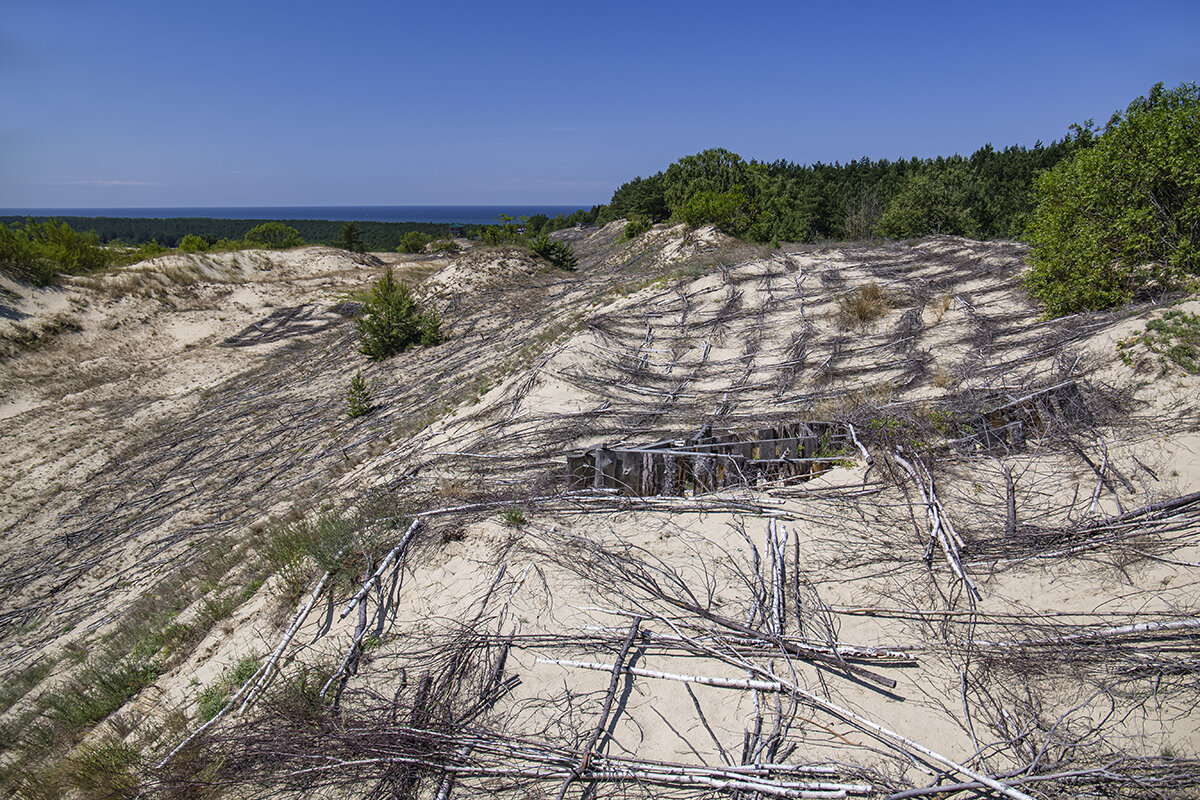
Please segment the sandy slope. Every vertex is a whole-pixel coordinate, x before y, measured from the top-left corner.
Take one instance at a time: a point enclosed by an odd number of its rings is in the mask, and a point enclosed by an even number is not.
[[[493,504],[430,516],[403,563],[368,601],[371,644],[348,687],[350,709],[366,695],[411,699],[411,683],[464,628],[514,641],[505,671],[521,681],[487,716],[490,731],[577,747],[590,731],[610,676],[543,660],[613,661],[632,613],[647,618],[632,660],[641,669],[744,680],[746,663],[989,774],[1044,760],[1036,769],[1079,768],[1115,757],[1195,756],[1200,744],[1193,672],[1155,672],[1153,654],[1104,632],[1122,625],[1195,619],[1200,541],[1195,517],[1105,540],[1104,518],[1200,489],[1196,380],[1148,359],[1122,364],[1114,343],[1144,326],[1153,309],[1043,323],[1020,289],[1021,247],[936,237],[916,244],[749,251],[711,231],[659,230],[625,243],[616,225],[597,232],[568,232],[582,258],[579,273],[562,273],[514,252],[472,252],[426,280],[422,290],[446,317],[447,343],[372,366],[355,353],[350,328],[328,308],[379,270],[324,249],[157,263],[23,299],[26,329],[59,316],[56,337],[8,357],[0,402],[3,456],[4,647],[10,671],[106,629],[131,601],[207,541],[253,542],[264,518],[359,501],[370,489],[403,498],[416,510]],[[683,500],[675,513],[619,499],[531,500],[561,494],[562,454],[573,448],[686,434],[706,423],[743,430],[776,421],[854,417],[873,454],[801,486],[727,490],[703,508]],[[771,754],[798,763],[838,763],[877,793],[931,782],[924,767],[791,693],[777,695],[625,676],[605,753],[694,764],[738,763],[757,714],[782,730]],[[941,504],[967,542],[962,564],[981,591],[972,603],[929,534],[915,488],[889,458],[935,439],[938,408],[964,408],[993,390],[1019,393],[1071,378],[1083,385],[1096,425],[1046,436],[1012,452],[929,450]],[[638,589],[621,570],[649,570],[724,619],[751,620],[771,517],[789,529],[784,633],[816,644],[904,651],[902,665],[875,658],[867,667],[896,681],[894,690],[770,650],[726,660],[656,645],[657,637],[713,631],[711,621]],[[291,612],[278,606],[278,578],[269,581],[120,713],[143,722],[129,738],[160,752],[179,738],[159,727],[171,708],[193,714],[196,695],[240,659],[272,652]],[[356,624],[338,613],[351,588],[324,595],[286,652],[285,676],[307,665],[340,663]],[[310,305],[321,313],[277,341],[236,348],[219,345],[279,309]],[[371,379],[380,409],[353,424],[344,420],[344,383],[358,369]],[[872,282],[891,299],[883,317],[862,325],[843,318],[846,296]],[[1019,526],[1005,531],[1005,470],[1015,478]],[[888,419],[918,421],[919,440],[895,436]],[[522,507],[526,523],[506,526],[499,512]],[[1042,646],[1062,635],[1102,647]],[[1106,470],[1101,482],[1079,451]]]

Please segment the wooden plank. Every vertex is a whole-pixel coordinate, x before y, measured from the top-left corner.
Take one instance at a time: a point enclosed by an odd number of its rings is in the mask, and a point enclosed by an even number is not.
[[[592,451],[594,462],[593,487],[597,489],[613,488],[615,484],[616,459],[614,453],[604,448]]]
[[[663,456],[663,469],[661,485],[661,491],[664,496],[681,496],[681,492],[679,474],[679,457],[673,454],[667,454]]]
[[[642,475],[642,468],[645,454],[635,451],[626,451],[621,454],[620,480],[619,487],[624,493],[631,495],[637,495],[641,493]]]
[[[1094,423],[1094,419],[1086,404],[1078,386],[1075,382],[1071,381],[1054,388],[1052,391],[1060,413],[1065,420],[1073,424],[1090,426]]]
[[[810,432],[801,439],[800,453],[800,457],[809,458],[816,457],[820,444],[819,438]]]
[[[692,457],[692,462],[694,481],[694,493],[699,494],[713,492],[716,488],[716,458],[711,455],[697,455]]]
[[[661,491],[663,470],[663,456],[656,454],[644,454],[645,460],[643,470],[643,496],[655,496]]]
[[[587,453],[573,454],[567,456],[567,477],[568,489],[574,491],[588,488],[591,484],[592,462]]]
[[[771,429],[759,430],[753,455],[758,459],[770,459],[775,457],[776,453],[776,445],[775,432]]]

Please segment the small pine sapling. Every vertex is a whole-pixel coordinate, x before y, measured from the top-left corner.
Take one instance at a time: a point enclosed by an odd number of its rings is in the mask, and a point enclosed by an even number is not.
[[[348,417],[352,419],[362,416],[370,412],[374,407],[371,396],[370,390],[359,371],[351,380],[349,386],[347,394],[348,402]]]

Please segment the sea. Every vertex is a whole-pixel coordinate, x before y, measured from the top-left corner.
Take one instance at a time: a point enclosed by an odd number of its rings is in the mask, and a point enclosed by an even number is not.
[[[252,207],[161,207],[123,208],[36,208],[0,209],[0,216],[65,217],[107,217],[160,219],[175,218],[366,221],[452,223],[471,225],[496,224],[502,214],[515,218],[543,214],[549,217],[570,214],[577,210],[592,208],[584,205],[456,205],[424,206],[407,205],[403,206],[274,206]]]

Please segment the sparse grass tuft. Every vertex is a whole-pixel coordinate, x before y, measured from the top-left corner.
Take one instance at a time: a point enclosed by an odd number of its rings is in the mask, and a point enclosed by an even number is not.
[[[838,314],[840,322],[846,327],[857,325],[865,326],[885,315],[891,309],[891,301],[885,290],[877,282],[871,282],[838,298]]]
[[[68,782],[85,800],[122,800],[139,796],[140,782],[135,770],[141,756],[136,748],[120,740],[111,739],[97,744],[83,744],[63,762],[62,769]]]
[[[945,314],[950,308],[953,302],[954,297],[952,293],[948,292],[941,296],[930,301],[929,305],[933,310],[935,317],[934,324],[940,322],[943,318]]]
[[[503,512],[502,518],[505,525],[511,527],[519,527],[524,525],[527,521],[524,511],[518,508],[510,508]]]
[[[342,557],[354,542],[354,527],[349,517],[338,513],[330,513],[311,518],[303,518],[275,529],[266,540],[264,555],[271,571],[280,577],[279,592],[290,603],[300,597],[311,578],[315,567],[321,571],[337,569]]]
[[[383,545],[388,545],[397,528],[407,527],[409,521],[405,510],[393,496],[377,495],[368,498],[358,508],[345,510],[326,509],[315,515],[301,517],[269,529],[264,535],[261,547],[267,570],[279,576],[280,581],[276,588],[284,602],[293,602],[299,599],[315,572],[329,571],[335,584],[353,584],[366,559],[382,555]]]
[[[37,685],[50,673],[56,663],[54,659],[45,658],[28,666],[9,677],[7,681],[0,685],[0,713],[5,712]]]
[[[197,715],[201,723],[206,722],[213,718],[230,699],[232,692],[252,677],[258,669],[259,665],[257,659],[249,657],[243,659],[231,670],[227,670],[218,681],[206,688],[199,696],[197,700]]]
[[[1118,354],[1127,365],[1133,365],[1132,348],[1139,343],[1158,356],[1164,372],[1168,371],[1172,363],[1188,374],[1200,374],[1200,315],[1175,309],[1166,311],[1161,317],[1149,321],[1143,333],[1133,335],[1117,343]]]
[[[933,381],[934,386],[941,389],[950,389],[956,386],[960,383],[960,379],[955,372],[943,366],[937,366],[934,372]]]

